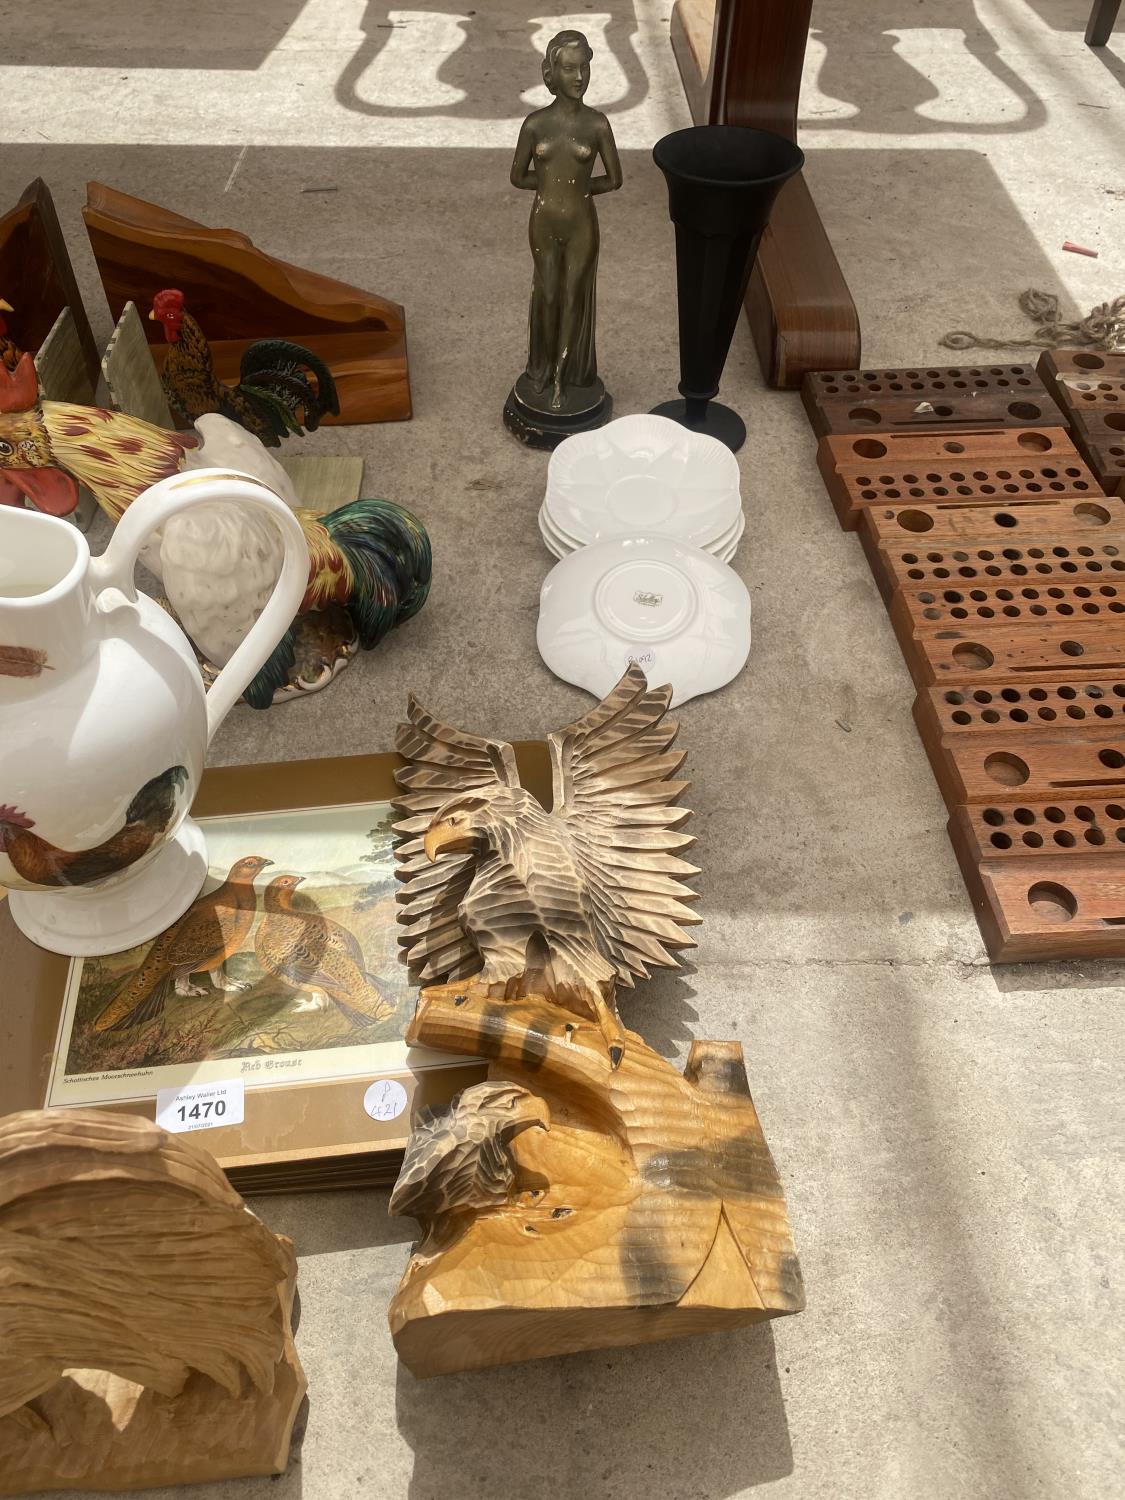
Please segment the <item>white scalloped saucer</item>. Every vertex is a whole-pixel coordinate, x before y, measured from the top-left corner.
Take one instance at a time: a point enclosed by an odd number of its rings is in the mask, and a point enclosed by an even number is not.
[[[651,683],[672,683],[674,705],[724,686],[744,667],[751,640],[751,599],[741,579],[723,562],[709,553],[664,537],[613,538],[570,553],[553,568],[542,586],[536,641],[545,664],[558,676],[601,696],[608,692],[632,660],[642,666]]]

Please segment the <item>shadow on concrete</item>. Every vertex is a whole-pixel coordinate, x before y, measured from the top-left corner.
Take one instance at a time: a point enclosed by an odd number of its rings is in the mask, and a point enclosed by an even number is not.
[[[73,67],[117,68],[124,75],[131,69],[161,69],[186,72],[217,70],[255,71],[262,66],[305,7],[307,0],[241,0],[234,6],[219,0],[205,0],[170,14],[163,0],[100,0],[95,10],[72,5],[69,0],[47,0],[37,5],[5,7],[1,61],[3,66],[32,66]]]
[[[533,1500],[563,1500],[584,1495],[599,1500],[647,1493],[657,1500],[694,1496],[723,1500],[793,1473],[793,1454],[779,1379],[773,1333],[768,1323],[742,1330],[680,1341],[531,1362],[422,1381],[399,1365],[396,1402],[398,1431],[415,1452],[410,1500],[450,1495],[463,1500],[496,1500],[497,1496]]]
[[[360,97],[360,82],[392,42],[395,32],[418,26],[417,19],[402,19],[399,7],[382,0],[370,0],[360,23],[364,39],[340,76],[335,91],[338,102],[353,112],[378,117],[408,116],[437,118],[448,117],[488,120],[529,112],[520,95],[539,84],[541,57],[531,44],[539,26],[530,18],[524,27],[501,33],[502,44],[497,47],[497,26],[483,10],[451,15],[449,0],[416,0],[412,7],[412,18],[425,10],[446,24],[446,52],[432,80],[435,86],[463,96],[444,105],[423,99],[417,106],[381,104]],[[611,17],[606,27],[590,38],[594,51],[591,103],[598,99],[598,67],[608,49],[623,71],[628,85],[626,94],[603,107],[609,116],[636,107],[646,96],[650,83],[634,49],[635,11],[631,0],[607,0],[597,8]]]
[[[997,964],[988,966],[998,991],[1004,994],[1018,994],[1026,992],[1113,990],[1125,989],[1125,960],[1089,960],[1073,961],[1058,960],[1044,963]]]
[[[924,13],[924,22],[939,23],[942,30],[963,33],[965,56],[984,68],[1023,110],[1010,121],[961,121],[928,118],[917,111],[941,97],[941,92],[929,78],[896,49],[899,37],[930,26],[922,24],[916,0],[868,0],[860,13],[845,15],[843,9],[814,9],[812,33],[828,50],[816,82],[823,94],[855,107],[859,112],[843,119],[799,115],[802,124],[821,130],[879,131],[897,134],[924,133],[1009,134],[1036,130],[1047,121],[1047,106],[1000,54],[996,41],[982,21],[973,0],[943,0],[939,14]],[[862,66],[857,68],[854,48],[858,30],[863,38]]]

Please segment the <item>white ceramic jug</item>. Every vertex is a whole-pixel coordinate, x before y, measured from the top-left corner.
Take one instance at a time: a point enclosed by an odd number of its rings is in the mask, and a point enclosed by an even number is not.
[[[78,956],[115,952],[152,937],[179,917],[198,894],[208,869],[202,831],[187,815],[200,779],[207,747],[217,728],[287,630],[302,603],[310,565],[300,523],[285,504],[256,480],[223,470],[199,470],[162,480],[131,503],[103,555],[92,560],[85,537],[72,525],[36,512],[0,506],[0,885],[9,888],[12,917],[27,936],[52,951]],[[192,647],[168,613],[134,587],[136,557],[154,529],[183,509],[224,502],[267,512],[284,540],[284,561],[278,584],[251,630],[206,694]]]

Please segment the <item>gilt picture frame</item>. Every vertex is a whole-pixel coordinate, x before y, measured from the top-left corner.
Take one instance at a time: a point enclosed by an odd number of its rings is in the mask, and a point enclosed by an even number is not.
[[[313,906],[324,905],[327,919],[356,925],[376,983],[384,983],[397,1000],[394,1025],[377,1025],[346,1047],[331,1045],[333,1037],[311,1036],[304,1021],[279,1051],[237,1035],[217,1056],[166,1056],[158,1050],[145,1061],[121,1067],[110,1042],[105,1053],[77,1059],[73,1050],[84,963],[46,953],[23,938],[0,903],[0,973],[3,983],[0,1113],[23,1108],[89,1105],[156,1118],[156,1089],[188,1081],[244,1079],[245,1120],[199,1132],[195,1138],[214,1154],[240,1192],[278,1191],[334,1185],[354,1186],[393,1181],[418,1108],[443,1106],[458,1091],[485,1076],[480,1061],[409,1049],[400,1037],[413,1011],[415,990],[395,955],[397,940],[393,895],[383,878],[393,865],[386,824],[399,758],[391,753],[207,770],[191,813],[215,833],[212,867],[241,846],[241,829],[260,854],[274,861],[256,880],[263,893],[273,873],[301,861],[310,867]],[[257,965],[254,939],[261,914],[232,969],[268,1015],[285,1005],[271,1005],[268,975]],[[373,1119],[363,1104],[370,1088],[389,1081],[401,1085],[401,1112],[389,1119]],[[82,1014],[93,1015],[122,984],[128,958],[89,972],[101,976]],[[543,797],[549,784],[545,745],[517,746],[527,782]],[[198,1019],[211,1011],[205,976],[192,975],[191,986],[205,990],[202,996],[177,996]],[[354,889],[320,898],[334,869],[357,876],[341,883]],[[343,911],[349,899],[364,900],[364,887],[373,904],[358,923]],[[366,853],[376,879],[364,880]],[[120,1036],[142,1034],[126,1026]],[[112,1065],[92,1068],[99,1057]]]

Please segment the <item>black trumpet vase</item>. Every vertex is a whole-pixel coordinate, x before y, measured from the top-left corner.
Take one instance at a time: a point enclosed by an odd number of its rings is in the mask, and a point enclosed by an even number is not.
[[[763,233],[779,190],[803,166],[804,154],[796,144],[772,132],[740,126],[708,125],[680,129],[655,143],[653,158],[667,180],[670,212],[676,235],[681,400],[662,403],[654,412],[716,437],[736,452],[746,439],[746,427],[736,412],[714,401]]]

